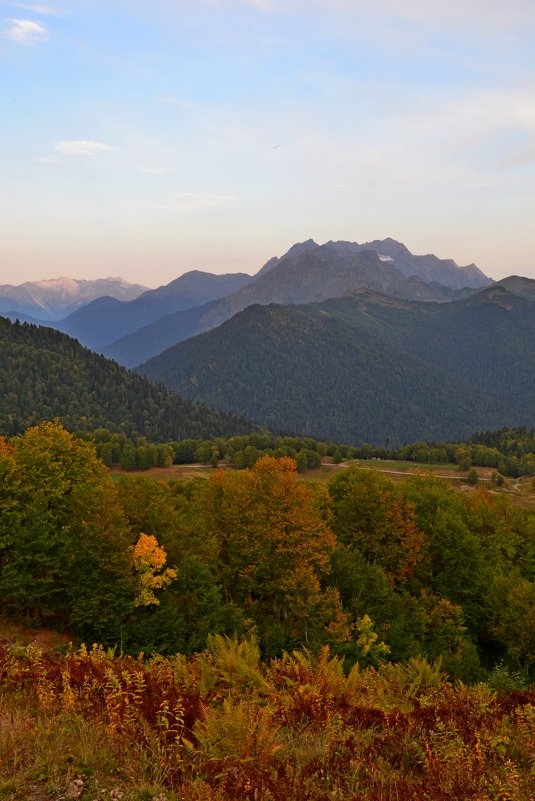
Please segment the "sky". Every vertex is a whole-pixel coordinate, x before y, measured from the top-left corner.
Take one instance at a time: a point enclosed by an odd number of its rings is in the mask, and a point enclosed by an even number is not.
[[[270,257],[282,255],[293,243],[307,239],[365,241],[393,236],[419,255],[431,252],[462,264],[474,263],[495,280],[514,273],[535,279],[535,1],[529,0],[343,0],[49,0],[33,2],[0,2],[0,249],[0,283],[18,283],[62,276],[87,279],[113,275],[149,286],[163,285],[190,269],[255,273]]]

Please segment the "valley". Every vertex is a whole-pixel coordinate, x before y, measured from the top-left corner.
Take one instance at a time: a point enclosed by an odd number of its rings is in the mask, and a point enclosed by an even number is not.
[[[157,289],[145,291],[132,300],[104,297],[91,300],[63,319],[45,322],[97,351],[194,402],[238,416],[275,430],[320,439],[331,439],[352,444],[463,438],[478,429],[531,424],[535,385],[525,366],[535,360],[535,282],[515,276],[494,283],[473,265],[458,267],[453,260],[413,255],[402,243],[386,239],[366,243],[330,242],[320,245],[310,239],[292,246],[283,256],[270,258],[255,275],[231,274],[216,276],[196,269]]]
[[[453,486],[466,492],[474,491],[474,487],[467,483],[468,471],[460,472],[455,465],[401,462],[376,459],[372,461],[355,459],[350,462],[346,461],[336,464],[329,460],[322,461],[322,466],[304,469],[299,475],[303,480],[322,483],[327,482],[337,473],[353,466],[382,473],[395,484],[408,479],[412,476],[433,476],[444,479]],[[506,496],[510,504],[535,511],[535,488],[533,484],[533,475],[507,481],[503,487],[496,488],[493,477],[496,473],[492,468],[477,467],[477,484],[494,494]],[[143,471],[143,475],[153,480],[167,482],[209,478],[213,473],[214,467],[199,463],[195,463],[188,465],[172,465],[165,467],[152,467]],[[116,466],[110,469],[110,475],[115,481],[131,472]],[[217,469],[233,469],[220,464]]]

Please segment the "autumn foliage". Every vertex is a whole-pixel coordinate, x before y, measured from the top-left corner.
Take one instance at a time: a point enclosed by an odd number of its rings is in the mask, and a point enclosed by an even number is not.
[[[327,640],[342,642],[351,638],[351,626],[335,587],[322,588],[322,578],[330,573],[330,558],[336,546],[336,540],[325,520],[318,513],[311,490],[297,478],[295,462],[289,458],[276,459],[268,456],[260,458],[251,470],[242,472],[217,471],[202,489],[199,499],[202,515],[200,523],[209,541],[213,541],[218,560],[218,569],[226,596],[247,609],[256,620],[259,615],[264,623],[264,639],[282,623],[296,643],[317,644]]]
[[[116,484],[89,444],[49,422],[8,441],[0,438],[0,598],[4,615],[37,629],[46,624],[94,646],[73,646],[63,655],[0,640],[0,794],[9,800],[82,797],[132,801],[426,801],[528,801],[534,794],[535,713],[532,688],[535,666],[535,517],[479,489],[466,498],[437,478],[416,476],[397,486],[373,472],[353,468],[339,473],[328,485],[311,485],[299,480],[293,459],[262,457],[247,471],[215,470],[207,480],[158,484],[148,478],[129,477]],[[47,748],[64,731],[60,754],[74,742],[80,750],[56,764],[54,785]],[[109,769],[124,788],[103,789],[96,775]],[[113,769],[98,764],[88,741],[98,743]],[[46,758],[20,777],[21,766],[45,750]],[[141,771],[152,789],[136,790]]]
[[[176,570],[169,568],[163,570],[166,560],[166,554],[163,548],[159,546],[155,536],[141,533],[137,542],[132,549],[132,559],[136,585],[135,606],[159,604],[159,600],[154,591],[167,587],[177,576]]]
[[[215,469],[207,480],[158,483],[146,477],[130,476],[115,482],[91,445],[52,423],[45,423],[0,445],[0,599],[5,615],[34,626],[45,625],[68,632],[76,641],[98,642],[131,654],[192,654],[204,650],[211,635],[256,636],[263,659],[304,647],[314,652],[327,644],[349,670],[354,663],[379,668],[384,662],[407,663],[413,658],[440,659],[446,675],[468,682],[489,679],[496,687],[527,687],[535,676],[535,516],[479,489],[465,496],[435,477],[414,476],[398,486],[373,471],[353,467],[338,473],[327,485],[300,481],[293,459],[264,456],[244,471]]]
[[[69,652],[64,656],[45,654],[32,645],[17,655],[6,643],[0,650],[0,684],[5,704],[22,692],[36,718],[45,716],[52,729],[67,717],[101,728],[119,762],[114,781],[122,782],[122,795],[132,789],[132,775],[143,765],[166,799],[229,801],[263,799],[274,801],[361,801],[450,801],[457,798],[484,801],[530,801],[534,789],[535,695],[529,692],[498,694],[485,685],[448,684],[438,666],[416,660],[405,667],[344,671],[341,662],[324,645],[316,655],[304,649],[263,664],[255,641],[214,637],[208,650],[192,658],[152,659],[115,658],[98,647]],[[81,775],[91,798],[100,778],[90,764],[65,765],[64,776]],[[10,758],[14,745],[7,744],[5,774],[16,773],[17,766]]]

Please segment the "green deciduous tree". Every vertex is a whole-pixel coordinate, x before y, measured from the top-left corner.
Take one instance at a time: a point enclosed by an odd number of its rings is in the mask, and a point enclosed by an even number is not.
[[[444,479],[416,476],[403,483],[402,494],[414,505],[417,525],[424,536],[423,561],[417,572],[417,577],[422,586],[462,607],[467,624],[475,633],[479,625],[481,599],[489,576],[489,569],[477,530],[470,526],[465,499],[460,493],[449,486]]]
[[[338,540],[349,548],[360,551],[368,562],[376,563],[382,567],[393,582],[405,582],[410,577],[421,560],[423,537],[416,524],[414,506],[399,493],[392,483],[378,472],[353,467],[341,473],[330,482],[329,491],[332,498],[333,520],[333,530]]]
[[[507,575],[495,576],[492,584],[488,589],[485,599],[485,606],[487,617],[488,633],[506,649],[506,657],[510,664],[524,669],[533,675],[535,671],[535,583],[521,576],[517,570]]]
[[[104,466],[96,456],[93,446],[76,439],[57,424],[46,423],[31,429],[13,440],[7,466],[9,479],[0,485],[0,502],[5,511],[0,522],[0,594],[5,608],[35,621],[45,620],[57,625],[71,626],[78,633],[104,639],[116,636],[122,619],[131,609],[133,601],[133,584],[129,554],[130,534],[113,485]]]

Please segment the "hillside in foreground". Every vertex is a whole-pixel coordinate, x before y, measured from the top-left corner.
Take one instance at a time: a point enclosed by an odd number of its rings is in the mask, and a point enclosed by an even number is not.
[[[533,796],[534,693],[495,691],[487,685],[468,686],[446,683],[438,667],[416,660],[406,667],[359,670],[358,665],[348,676],[326,647],[317,656],[300,650],[262,666],[255,643],[214,638],[208,650],[194,658],[155,659],[148,663],[138,660],[114,658],[97,647],[67,654],[44,654],[36,647],[21,648],[5,642],[0,645],[0,743],[4,757],[0,793],[5,801],[81,798],[130,801],[334,801],[446,801],[466,799],[477,801],[529,801]]]
[[[0,444],[0,598],[2,613],[20,625],[15,632],[0,620],[0,795],[7,801],[65,801],[77,798],[135,801],[302,801],[452,801],[529,801],[533,792],[535,564],[533,516],[480,489],[468,494],[456,491],[438,478],[416,476],[396,486],[379,474],[354,468],[339,473],[324,487],[298,480],[293,459],[264,456],[248,471],[214,471],[206,481],[159,483],[137,476],[114,481],[90,444],[77,439],[56,424],[43,424]],[[103,644],[53,647],[40,626],[53,626],[79,642]],[[33,624],[40,646],[19,638],[22,623]]]

